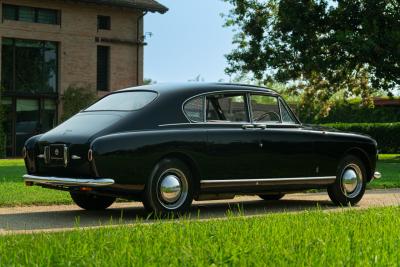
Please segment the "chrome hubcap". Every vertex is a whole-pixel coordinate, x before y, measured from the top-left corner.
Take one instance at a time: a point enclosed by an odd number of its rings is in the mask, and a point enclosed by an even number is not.
[[[357,196],[360,192],[362,188],[363,178],[361,170],[357,165],[353,164],[349,164],[349,165],[345,167],[341,178],[342,184],[342,188],[343,192],[347,197],[352,198]]]
[[[164,208],[171,210],[178,209],[185,201],[187,197],[188,191],[188,182],[186,177],[184,173],[177,169],[172,168],[165,171],[159,176],[158,185],[158,194],[157,194],[159,202]]]
[[[172,203],[179,199],[182,189],[180,182],[179,177],[176,176],[172,174],[169,175],[165,176],[161,182],[160,188],[160,192],[163,200],[168,203]]]

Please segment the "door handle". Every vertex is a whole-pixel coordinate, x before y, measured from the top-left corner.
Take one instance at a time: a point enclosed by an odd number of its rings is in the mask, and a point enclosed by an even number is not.
[[[255,125],[251,124],[244,124],[246,125],[242,125],[242,129],[250,129],[255,128]]]
[[[264,124],[254,124],[254,128],[265,129],[268,127]]]

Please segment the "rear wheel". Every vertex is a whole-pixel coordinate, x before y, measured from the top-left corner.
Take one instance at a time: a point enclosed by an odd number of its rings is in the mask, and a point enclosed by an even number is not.
[[[86,210],[104,210],[106,209],[114,203],[116,199],[115,197],[103,196],[96,195],[84,193],[74,192],[70,192],[71,197],[76,204],[80,207]]]
[[[365,192],[367,178],[365,166],[361,160],[354,156],[350,155],[347,156],[340,162],[337,173],[337,177],[335,183],[328,187],[328,193],[331,200],[337,205],[344,206],[357,204],[362,198]]]
[[[149,181],[146,187],[143,199],[143,204],[148,211],[164,215],[173,214],[178,215],[188,210],[193,200],[194,191],[192,173],[185,163],[177,159],[171,158],[169,159],[164,159],[157,164]]]
[[[281,193],[279,194],[267,194],[259,195],[260,198],[266,201],[268,201],[279,200],[285,196],[286,195]]]

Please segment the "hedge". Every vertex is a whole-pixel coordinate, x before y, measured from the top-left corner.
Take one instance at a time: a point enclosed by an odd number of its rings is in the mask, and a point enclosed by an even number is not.
[[[300,110],[297,106],[296,110],[298,110],[298,115],[300,119],[303,123],[319,124],[334,123],[385,123],[400,122],[400,106],[380,106],[370,107],[362,106],[360,100],[355,100],[351,102],[337,101],[331,105],[331,109],[327,117],[317,117],[311,116],[308,112]]]
[[[380,153],[400,153],[400,122],[395,123],[343,123],[323,124],[323,126],[331,127],[342,131],[360,133],[366,134],[374,138],[378,143],[378,148]]]

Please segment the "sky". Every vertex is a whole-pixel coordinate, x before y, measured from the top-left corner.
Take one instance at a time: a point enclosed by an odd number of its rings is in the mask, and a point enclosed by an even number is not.
[[[219,14],[229,12],[229,5],[221,0],[159,0],[158,2],[168,7],[169,11],[165,14],[153,13],[149,13],[145,16],[144,29],[146,36],[146,42],[149,44],[145,47],[144,62],[144,77],[159,82],[186,82],[194,79],[199,75],[207,82],[214,82],[222,80],[229,81],[229,77],[225,74],[224,70],[227,66],[227,62],[224,55],[229,53],[233,49],[232,40],[233,34],[232,29],[223,27],[224,20]]]

